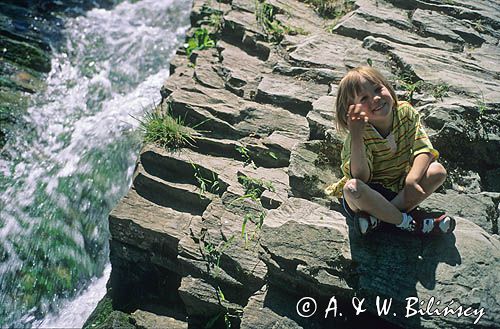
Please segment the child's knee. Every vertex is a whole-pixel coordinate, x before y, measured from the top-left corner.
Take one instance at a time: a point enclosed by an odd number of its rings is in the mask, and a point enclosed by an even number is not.
[[[443,165],[437,162],[433,162],[429,167],[428,172],[428,176],[433,178],[435,180],[441,184],[446,180],[447,174],[446,170]]]
[[[357,179],[351,179],[346,182],[346,183],[343,189],[344,195],[345,195],[354,199],[356,199],[360,198],[365,185],[361,180]]]

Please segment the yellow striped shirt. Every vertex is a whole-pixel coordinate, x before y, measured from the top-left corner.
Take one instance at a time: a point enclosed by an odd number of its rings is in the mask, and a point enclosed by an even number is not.
[[[436,160],[439,156],[439,152],[434,149],[427,135],[421,125],[419,113],[407,102],[399,102],[397,109],[393,110],[394,114],[391,134],[384,139],[371,124],[366,124],[363,137],[370,174],[369,183],[380,183],[385,187],[395,192],[399,192],[404,187],[404,180],[409,170],[415,156],[422,153],[431,153]],[[351,135],[347,134],[341,154],[342,160],[341,170],[345,176],[340,181],[326,188],[325,192],[330,195],[341,197],[344,184],[347,180],[352,178],[350,171]],[[390,135],[394,137],[395,145],[391,148]]]

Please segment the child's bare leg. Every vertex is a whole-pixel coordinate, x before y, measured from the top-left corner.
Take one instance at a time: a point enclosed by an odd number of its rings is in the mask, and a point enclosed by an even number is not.
[[[344,185],[344,197],[350,208],[354,211],[364,211],[381,220],[393,224],[400,224],[402,221],[402,213],[379,193],[371,188],[361,180],[357,179],[351,179]]]
[[[446,170],[440,163],[434,162],[429,165],[429,166],[423,178],[419,181],[419,185],[421,186],[425,193],[421,194],[408,195],[405,201],[404,194],[404,188],[392,201],[391,199],[391,204],[395,206],[398,209],[405,212],[410,211],[432,194],[436,190],[442,185],[446,178]]]

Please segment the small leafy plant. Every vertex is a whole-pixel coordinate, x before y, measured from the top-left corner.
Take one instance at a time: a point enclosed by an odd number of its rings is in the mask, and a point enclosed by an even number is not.
[[[436,98],[438,98],[442,100],[442,98],[448,95],[448,90],[449,92],[450,87],[449,85],[443,82],[441,82],[434,86],[432,86],[430,87],[432,95]]]
[[[243,311],[240,309],[235,310],[235,315],[230,313],[229,308],[224,304],[228,302],[225,297],[220,287],[218,285],[217,290],[217,297],[218,303],[223,309],[223,310],[210,319],[208,323],[205,325],[205,329],[213,328],[215,324],[219,318],[223,317],[224,321],[225,329],[229,329],[232,328],[230,318],[241,318]]]
[[[251,158],[249,149],[244,146],[236,146],[236,151],[240,154],[244,161],[244,165],[246,166],[253,163],[252,159]]]
[[[304,0],[302,1],[314,7],[317,13],[321,16],[326,18],[337,19],[343,16],[355,8],[355,2],[351,0]]]
[[[284,34],[292,35],[303,34],[307,34],[303,28],[298,28],[287,25],[279,21],[275,17],[277,13],[276,9],[273,5],[266,2],[261,2],[257,0],[256,3],[256,17],[257,21],[263,29],[267,36],[269,41],[275,43],[280,43],[284,36]]]
[[[198,184],[199,192],[199,197],[202,198],[203,196],[207,191],[211,193],[217,193],[219,190],[219,181],[217,175],[213,172],[211,172],[211,178],[207,178],[203,176],[203,175],[200,171],[199,167],[195,164],[191,162],[191,165],[194,171],[194,177],[196,180]]]
[[[190,56],[194,50],[202,50],[211,48],[215,47],[215,40],[211,36],[208,30],[204,27],[200,27],[195,30],[193,36],[188,39],[185,45],[187,55]]]
[[[213,8],[206,4],[206,3],[202,5],[200,12],[202,18],[197,21],[196,25],[200,26],[207,25],[211,29],[213,34],[219,34],[222,30],[224,26],[224,20],[222,11],[220,9],[220,1],[219,4],[219,9]]]
[[[273,186],[272,182],[254,178],[242,175],[238,175],[238,182],[243,185],[246,194],[239,199],[245,198],[249,198],[253,200],[258,200],[264,191],[267,190],[274,192],[275,190],[274,186]]]

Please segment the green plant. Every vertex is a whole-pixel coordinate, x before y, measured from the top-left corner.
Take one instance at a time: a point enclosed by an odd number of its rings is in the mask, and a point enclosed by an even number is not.
[[[244,161],[244,164],[245,166],[253,163],[252,159],[251,158],[249,149],[244,146],[236,146],[235,148],[238,153],[240,154]]]
[[[478,112],[481,118],[483,116],[488,109],[488,108],[484,99],[484,95],[482,95],[482,98],[477,100],[476,105],[477,103]]]
[[[231,323],[230,318],[241,318],[243,311],[240,309],[235,310],[235,315],[231,315],[229,308],[225,304],[228,302],[225,297],[220,287],[218,285],[216,293],[218,304],[224,309],[218,313],[208,321],[208,322],[205,326],[206,329],[209,329],[213,327],[219,318],[223,317],[224,323],[226,329],[231,329]]]
[[[261,27],[262,27],[268,38],[268,41],[272,42],[277,43],[281,42],[285,34],[292,35],[303,34],[307,34],[303,28],[292,27],[281,22],[275,18],[276,14],[277,14],[276,9],[273,5],[266,2],[261,2],[258,0],[256,0],[256,12],[255,12],[257,21]]]
[[[283,35],[285,32],[280,22],[275,19],[276,12],[275,11],[275,7],[270,4],[265,2],[261,3],[261,2],[257,0],[256,3],[256,17],[257,21],[261,26],[268,37],[268,40],[272,42],[279,43],[283,39]]]
[[[209,31],[206,28],[202,27],[201,28],[197,28],[194,32],[193,36],[188,39],[185,45],[187,55],[190,56],[194,50],[202,50],[211,48],[215,47],[215,41],[210,35]]]
[[[165,111],[161,105],[152,111],[146,114],[142,120],[138,120],[140,124],[140,130],[143,134],[146,142],[157,144],[157,146],[174,149],[179,148],[186,145],[190,145],[194,142],[193,135],[196,131],[195,128],[187,127],[184,122],[180,117],[174,117],[171,113],[170,103],[168,109]]]
[[[479,20],[474,20],[472,23],[472,27],[477,31],[481,33],[485,32],[485,29],[482,20],[478,19]]]
[[[443,97],[448,95],[448,93],[450,86],[447,84],[443,82],[441,82],[436,85],[429,85],[429,88],[433,96],[442,100]]]
[[[275,190],[274,186],[273,186],[272,182],[259,179],[253,178],[243,175],[238,175],[238,182],[243,185],[246,194],[238,199],[242,199],[249,198],[253,200],[258,200],[264,191],[267,190],[274,192]]]
[[[219,9],[212,8],[207,3],[203,4],[200,10],[201,19],[197,21],[196,25],[199,26],[206,25],[212,28],[212,33],[217,34],[221,32],[224,26],[224,22],[223,13],[220,9],[220,1],[219,3]]]
[[[244,240],[245,248],[246,249],[248,245],[248,242],[252,241],[255,237],[255,236],[260,230],[261,229],[264,222],[266,216],[265,212],[261,211],[257,216],[251,213],[246,214],[243,219],[241,234],[242,239]],[[254,230],[249,239],[248,234],[247,226],[248,220],[252,222],[256,225],[256,229]]]
[[[315,8],[316,12],[322,17],[334,19],[338,19],[354,9],[355,7],[355,1],[349,0],[301,0]]]
[[[199,197],[202,198],[204,194],[208,191],[211,193],[217,193],[219,190],[219,181],[217,175],[213,172],[211,172],[211,178],[207,178],[202,175],[198,166],[192,162],[191,161],[191,165],[194,171],[194,177],[196,180],[198,184],[199,192]]]
[[[408,102],[413,103],[413,94],[422,90],[423,85],[424,87],[424,82],[420,80],[414,83],[412,82],[406,82],[402,81],[401,83],[401,87],[406,91],[404,97]]]

